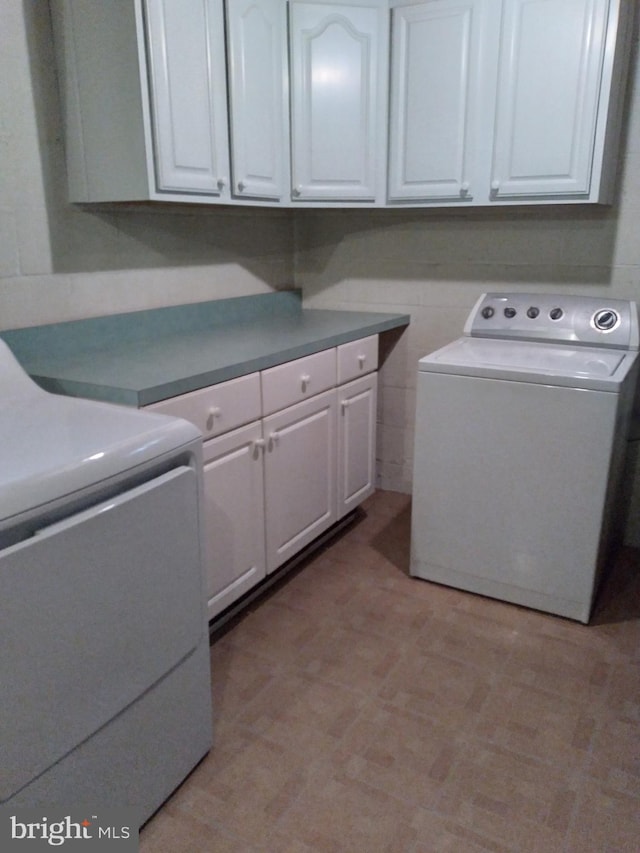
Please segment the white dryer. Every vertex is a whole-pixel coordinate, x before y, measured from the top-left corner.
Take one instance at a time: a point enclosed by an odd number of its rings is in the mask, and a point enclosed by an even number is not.
[[[473,592],[587,622],[619,514],[616,502],[638,369],[638,316],[634,302],[562,295],[493,293],[481,296],[467,320],[462,338],[419,360],[412,514],[411,575]]]
[[[127,806],[136,810],[140,824],[152,814],[210,748],[212,738],[208,631],[204,607],[199,500],[202,440],[196,428],[181,420],[106,404],[48,394],[33,383],[0,340],[0,689],[2,700],[0,731],[0,811],[61,805]]]

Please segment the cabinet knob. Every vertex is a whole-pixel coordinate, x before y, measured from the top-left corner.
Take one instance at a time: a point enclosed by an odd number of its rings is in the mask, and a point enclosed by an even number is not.
[[[495,195],[499,192],[500,186],[500,182],[497,180],[495,180],[491,182],[491,192],[494,196]]]
[[[211,430],[213,427],[215,418],[219,417],[221,414],[221,409],[218,407],[210,407],[207,414],[206,426],[207,430]]]
[[[238,192],[242,193],[245,189],[245,185],[243,181],[239,181],[237,186]]]
[[[252,452],[255,454],[257,451],[265,448],[266,443],[264,438],[260,438],[252,441]]]
[[[304,374],[300,377],[302,388],[302,390],[305,391],[311,380],[311,376],[308,374]]]
[[[269,441],[271,445],[277,445],[279,441],[279,433],[276,431],[274,431],[270,433],[269,437]]]
[[[359,366],[362,369],[364,367],[366,360],[366,355],[364,354],[359,354],[357,358]]]
[[[219,191],[221,191],[225,188],[226,184],[226,180],[223,178],[219,178],[217,182],[217,187]]]
[[[302,192],[301,187],[297,186],[292,189],[292,196],[297,197],[295,198],[300,197]]]
[[[349,400],[342,400],[341,402],[341,406],[343,413],[349,406]]]
[[[461,185],[460,190],[460,194],[462,197],[466,197],[469,193],[470,189],[470,186],[468,182],[463,182]]]

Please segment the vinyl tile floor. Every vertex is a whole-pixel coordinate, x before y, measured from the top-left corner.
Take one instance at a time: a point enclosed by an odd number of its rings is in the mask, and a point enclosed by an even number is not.
[[[366,502],[358,518],[345,532],[291,573],[215,636],[210,649],[216,738],[212,751],[140,832],[141,853],[311,853],[408,853],[501,851],[584,853],[640,851],[640,551],[622,550],[600,594],[589,626],[408,577],[410,498],[381,490]]]

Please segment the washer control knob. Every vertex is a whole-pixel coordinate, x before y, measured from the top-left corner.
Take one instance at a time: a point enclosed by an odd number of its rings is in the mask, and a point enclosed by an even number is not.
[[[550,319],[556,321],[561,319],[564,313],[562,309],[558,307],[555,307],[550,310],[549,315]]]
[[[488,319],[492,318],[495,312],[494,313],[494,308],[490,306],[486,306],[482,309],[481,314],[484,319]]]
[[[530,306],[527,311],[527,316],[531,319],[535,319],[538,317],[539,313],[539,308],[535,306]]]
[[[608,309],[604,309],[597,312],[596,313],[593,320],[595,328],[601,331],[610,331],[616,326],[619,321],[619,315],[615,311]]]
[[[517,312],[515,308],[511,306],[508,306],[504,308],[504,315],[506,318],[511,319],[515,317]]]

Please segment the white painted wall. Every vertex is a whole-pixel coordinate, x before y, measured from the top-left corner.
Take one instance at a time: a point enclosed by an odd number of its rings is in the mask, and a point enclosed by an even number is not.
[[[292,286],[292,215],[283,211],[179,207],[164,205],[140,209],[80,207],[68,204],[57,84],[48,3],[44,0],[0,0],[0,328],[10,328],[182,303],[265,292]]]

